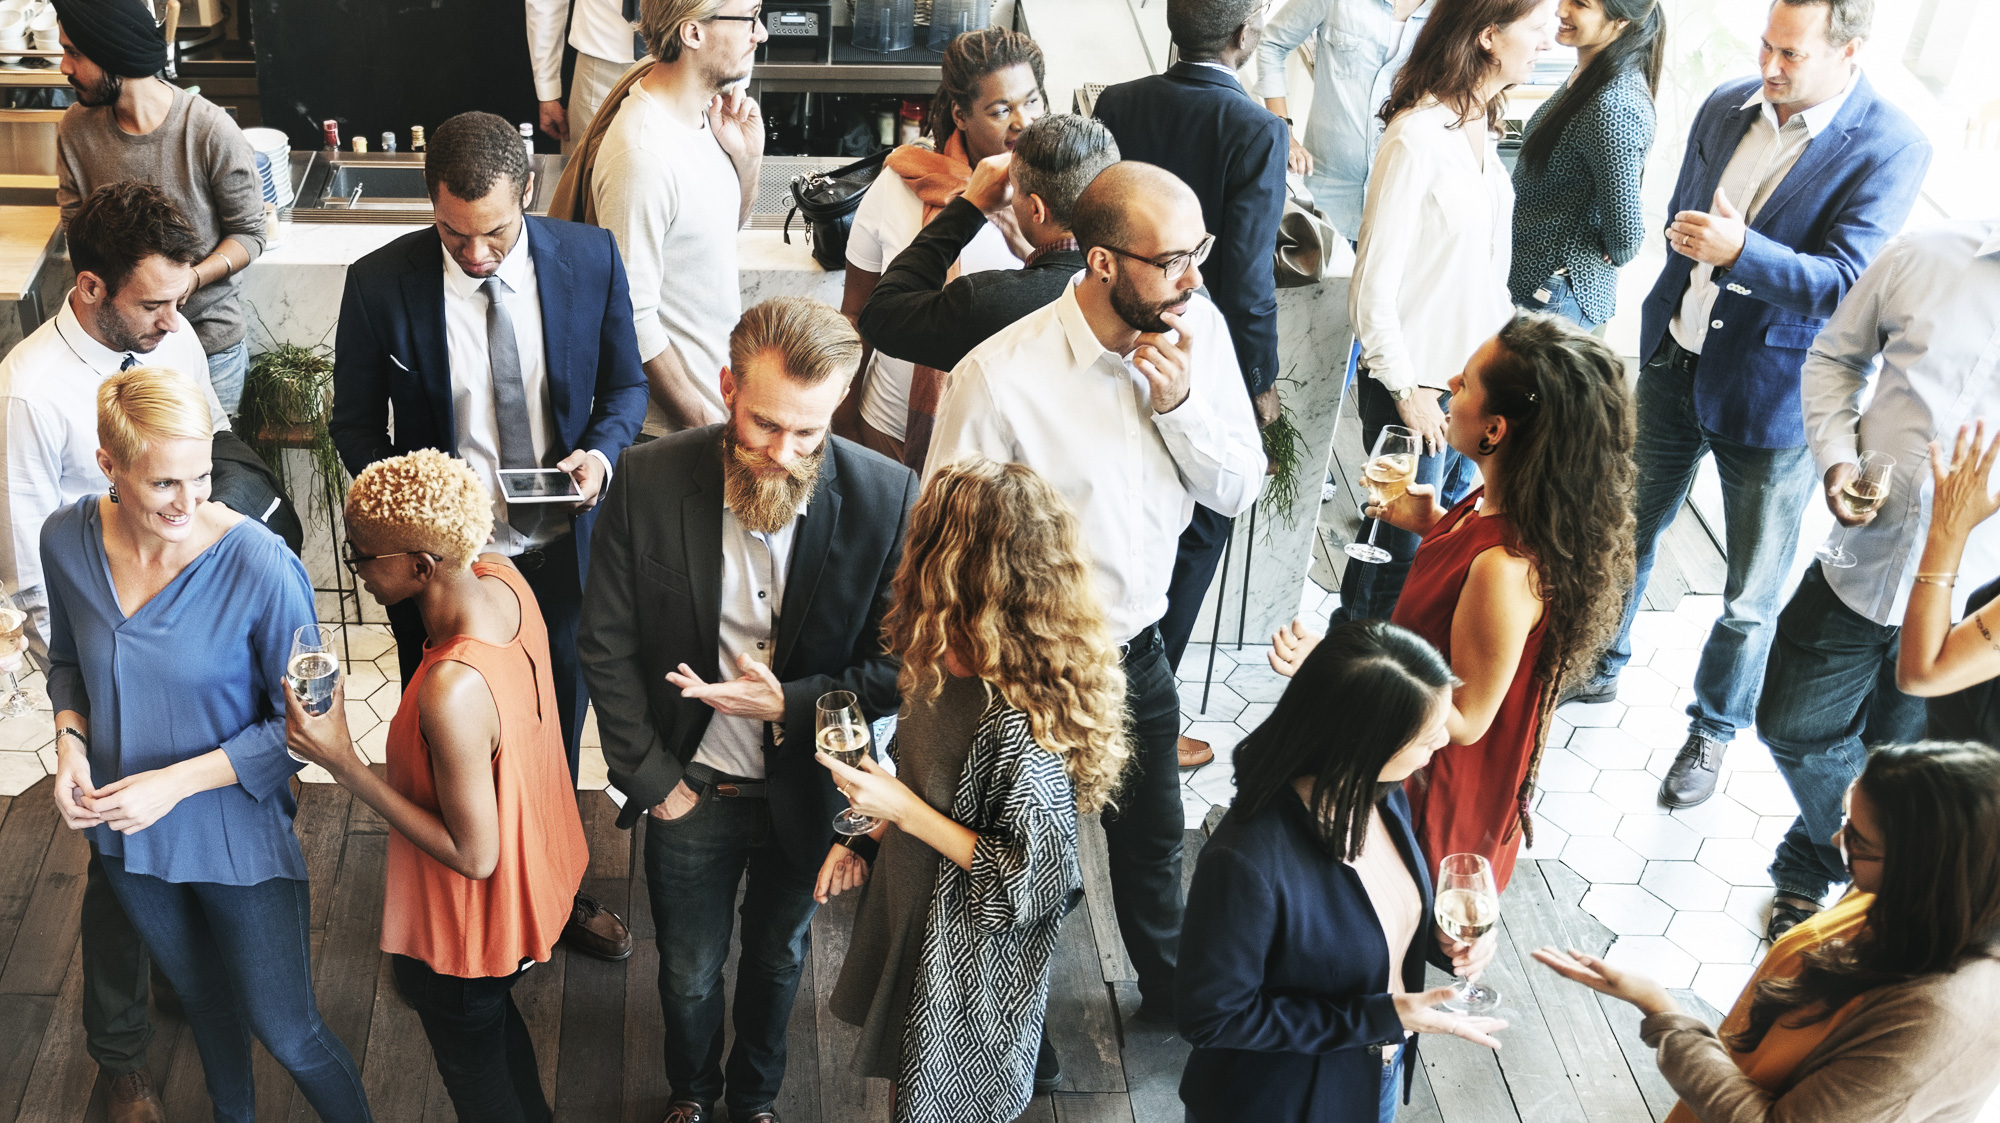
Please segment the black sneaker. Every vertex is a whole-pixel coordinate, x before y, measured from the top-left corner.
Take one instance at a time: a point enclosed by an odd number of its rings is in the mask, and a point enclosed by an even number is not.
[[[1696,806],[1710,798],[1716,788],[1723,759],[1724,747],[1720,742],[1698,733],[1690,734],[1671,766],[1660,788],[1659,801],[1663,806],[1676,809]]]
[[[1040,1042],[1033,1081],[1033,1089],[1036,1094],[1045,1094],[1054,1092],[1063,1080],[1064,1075],[1060,1061],[1044,1032]]]

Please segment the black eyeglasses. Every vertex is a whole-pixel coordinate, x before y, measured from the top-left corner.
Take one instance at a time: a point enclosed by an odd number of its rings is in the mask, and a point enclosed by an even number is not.
[[[762,21],[761,9],[748,16],[737,16],[717,15],[706,18],[710,20],[737,22],[744,22],[754,24]]]
[[[400,556],[422,555],[437,560],[437,556],[425,551],[405,551],[375,555],[362,555],[355,552],[349,543],[344,548],[343,564],[349,569],[350,573],[358,577],[358,566],[371,561]]]
[[[1208,233],[1199,244],[1192,250],[1170,255],[1163,260],[1146,257],[1109,245],[1103,247],[1115,254],[1151,265],[1161,270],[1167,280],[1176,280],[1185,274],[1191,265],[1199,265],[1207,260],[1215,241],[1214,235]]]

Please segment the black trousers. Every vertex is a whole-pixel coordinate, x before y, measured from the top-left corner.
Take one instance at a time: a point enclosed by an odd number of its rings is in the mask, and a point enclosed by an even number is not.
[[[1169,671],[1176,671],[1190,639],[1201,605],[1218,567],[1233,528],[1233,519],[1197,503],[1190,523],[1181,535],[1168,593],[1168,607],[1160,625]]]
[[[143,1069],[152,1033],[148,1014],[150,957],[145,945],[113,891],[96,848],[91,845],[82,904],[81,937],[84,982],[81,1011],[88,1054],[113,1078]]]
[[[581,580],[573,535],[567,535],[540,549],[514,559],[538,601],[549,638],[550,667],[572,782],[578,778],[580,764],[580,737],[588,703],[587,686],[581,672],[576,640],[581,608]],[[403,682],[407,684],[421,660],[427,632],[414,601],[404,601],[387,607],[387,614],[395,637]]]
[[[1142,1001],[1150,1014],[1171,1015],[1175,966],[1183,911],[1182,857],[1185,826],[1176,749],[1180,720],[1178,691],[1156,626],[1148,628],[1130,643],[1124,657],[1134,753],[1126,769],[1116,808],[1103,813],[1114,907],[1124,944],[1136,970]]]
[[[464,978],[437,973],[421,960],[393,953],[390,961],[399,988],[417,1010],[443,1082],[460,1120],[470,1123],[544,1123],[552,1118],[540,1080],[533,1044],[511,992],[524,970],[502,977]]]

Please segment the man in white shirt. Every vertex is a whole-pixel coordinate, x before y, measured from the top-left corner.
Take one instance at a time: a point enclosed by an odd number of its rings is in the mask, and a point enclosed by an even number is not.
[[[663,0],[647,5],[640,32],[655,63],[611,112],[616,114],[598,146],[591,181],[598,223],[615,235],[628,271],[639,348],[652,398],[648,432],[704,426],[724,419],[719,374],[728,361],[727,340],[741,312],[736,252],[737,232],[751,211],[761,167],[765,131],[758,105],[736,86],[749,77],[757,46],[768,37],[756,0]]]
[[[1809,568],[1779,618],[1757,713],[1757,728],[1793,792],[1800,813],[1777,849],[1770,871],[1777,893],[1770,929],[1774,938],[1816,908],[1831,886],[1847,882],[1843,859],[1830,839],[1841,821],[1843,792],[1865,764],[1865,745],[1914,741],[1925,734],[1925,704],[1895,687],[1900,627],[1928,531],[1930,441],[1949,447],[1962,423],[2000,420],[2000,218],[1932,228],[1893,240],[1860,278],[1814,343],[1801,374],[1807,438],[1822,474],[1824,498],[1838,523],[1832,540],[1850,561],[1845,567],[1823,561]],[[1972,532],[1958,570],[1953,615],[1962,614],[1967,594],[2000,573],[2000,525],[1988,520]],[[1888,454],[1896,460],[1881,507],[1855,518],[1838,499],[1864,453]]]
[[[1198,502],[1232,519],[1253,504],[1262,488],[1266,462],[1226,324],[1213,304],[1196,292],[1208,246],[1199,199],[1180,179],[1155,166],[1127,161],[1103,170],[1078,200],[1072,227],[1088,264],[1067,293],[975,347],[951,374],[933,438],[931,470],[970,455],[1022,463],[1040,472],[1074,504],[1093,555],[1110,631],[1123,648],[1135,752],[1116,811],[1105,813],[1115,908],[1125,944],[1137,971],[1144,1016],[1169,1019],[1181,913],[1181,844],[1184,825],[1177,758],[1178,697],[1159,631],[1179,540]]]
[[[541,130],[564,143],[564,153],[571,153],[573,142],[581,140],[611,88],[645,50],[635,30],[640,14],[640,0],[526,0],[526,27]],[[569,28],[568,45],[578,50],[566,109],[561,88],[565,22]]]

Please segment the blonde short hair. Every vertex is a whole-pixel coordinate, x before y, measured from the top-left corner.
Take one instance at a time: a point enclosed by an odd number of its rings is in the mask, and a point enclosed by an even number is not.
[[[214,425],[207,398],[195,377],[164,367],[140,366],[118,372],[100,383],[97,394],[98,434],[101,448],[121,467],[130,465],[155,444],[178,439],[212,440]]]
[[[728,346],[731,368],[740,383],[751,360],[773,352],[787,377],[803,386],[815,386],[836,375],[845,383],[857,373],[864,347],[858,332],[843,314],[824,302],[800,296],[781,296],[761,302],[745,312],[731,333]]]
[[[422,552],[438,556],[446,569],[466,568],[491,537],[494,523],[491,496],[483,482],[465,462],[433,449],[424,449],[376,462],[365,469],[351,484],[344,508],[348,532],[366,534],[375,553]]]
[[[642,0],[640,17],[636,29],[647,50],[658,62],[673,63],[679,61],[682,49],[679,30],[687,23],[710,19],[722,11],[727,0]]]

